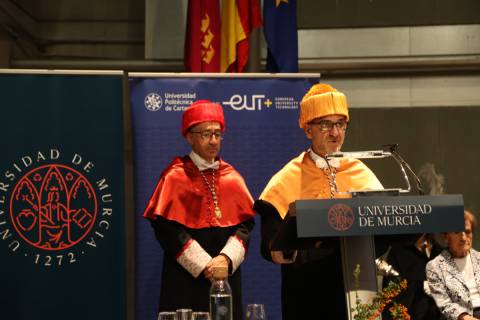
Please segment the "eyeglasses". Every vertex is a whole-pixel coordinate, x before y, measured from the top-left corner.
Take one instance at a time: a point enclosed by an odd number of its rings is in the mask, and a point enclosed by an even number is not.
[[[202,139],[208,141],[212,139],[212,137],[214,137],[219,140],[223,140],[223,136],[222,132],[218,131],[214,131],[207,130],[203,131],[199,131],[197,132],[193,131],[189,131],[194,134],[199,134]]]
[[[314,125],[318,125],[321,131],[325,132],[330,131],[335,127],[336,128],[340,131],[345,131],[348,125],[348,122],[342,120],[337,122],[333,122],[329,120],[321,120],[317,121],[311,122],[308,124]]]

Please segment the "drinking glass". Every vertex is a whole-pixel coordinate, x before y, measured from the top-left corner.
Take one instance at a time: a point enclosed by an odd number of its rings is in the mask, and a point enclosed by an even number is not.
[[[246,312],[245,319],[248,320],[266,320],[265,309],[263,304],[248,304],[246,308]]]
[[[192,312],[192,315],[191,320],[210,320],[210,316],[209,312]]]
[[[176,312],[177,319],[175,320],[191,320],[192,314],[192,309],[177,309]]]
[[[176,312],[172,311],[161,311],[163,312],[159,312],[157,320],[177,320]]]

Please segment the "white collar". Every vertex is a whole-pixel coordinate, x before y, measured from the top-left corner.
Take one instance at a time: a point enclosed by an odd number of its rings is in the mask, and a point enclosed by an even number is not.
[[[340,160],[337,158],[332,158],[328,159],[328,164],[326,158],[317,154],[310,148],[307,152],[308,152],[311,158],[315,163],[316,167],[317,167],[321,169],[325,169],[330,167],[339,168],[340,166]]]
[[[189,155],[189,156],[200,171],[203,171],[209,169],[218,169],[219,167],[219,162],[218,160],[211,162],[208,161],[204,159],[197,154],[192,150]]]

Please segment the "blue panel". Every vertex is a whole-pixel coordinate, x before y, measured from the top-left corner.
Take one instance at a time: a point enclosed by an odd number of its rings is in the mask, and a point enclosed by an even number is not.
[[[135,151],[135,162],[137,258],[136,265],[137,291],[136,320],[155,320],[159,294],[162,254],[149,223],[142,218],[142,213],[161,172],[176,155],[184,155],[190,151],[180,132],[182,110],[195,100],[207,99],[221,103],[224,108],[226,120],[226,133],[222,145],[221,156],[243,175],[254,198],[258,197],[272,175],[291,159],[308,146],[308,142],[298,124],[298,103],[311,85],[318,82],[318,77],[306,78],[266,78],[237,79],[189,78],[130,78],[132,116]],[[260,222],[257,218],[257,224],[254,230],[247,258],[242,266],[244,303],[262,303],[266,305],[266,310],[269,319],[280,319],[280,268],[262,259],[259,252],[260,247],[259,232]]]

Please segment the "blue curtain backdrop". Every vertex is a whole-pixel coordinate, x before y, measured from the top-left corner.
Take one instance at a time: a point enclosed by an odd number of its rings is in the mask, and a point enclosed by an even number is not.
[[[39,72],[35,74],[0,73],[1,102],[0,115],[2,130],[0,168],[0,278],[0,319],[21,320],[43,319],[56,320],[83,320],[88,319],[119,320],[126,319],[124,188],[123,145],[123,81],[121,72],[108,72],[101,74],[63,74],[55,72]]]
[[[224,108],[226,120],[226,133],[222,145],[221,156],[242,174],[254,198],[258,197],[272,175],[292,158],[308,147],[308,142],[298,124],[298,108],[300,100],[312,84],[317,83],[319,79],[319,74],[308,77],[284,78],[242,78],[173,78],[130,76],[129,80],[132,115],[133,137],[135,149],[136,233],[136,320],[156,320],[162,261],[162,251],[148,222],[142,218],[142,213],[161,172],[175,156],[187,154],[190,150],[180,133],[182,110],[195,100],[207,99],[219,102]],[[266,305],[268,319],[280,319],[280,268],[262,259],[259,252],[259,230],[260,222],[258,218],[246,260],[242,266],[244,303],[262,303]]]

